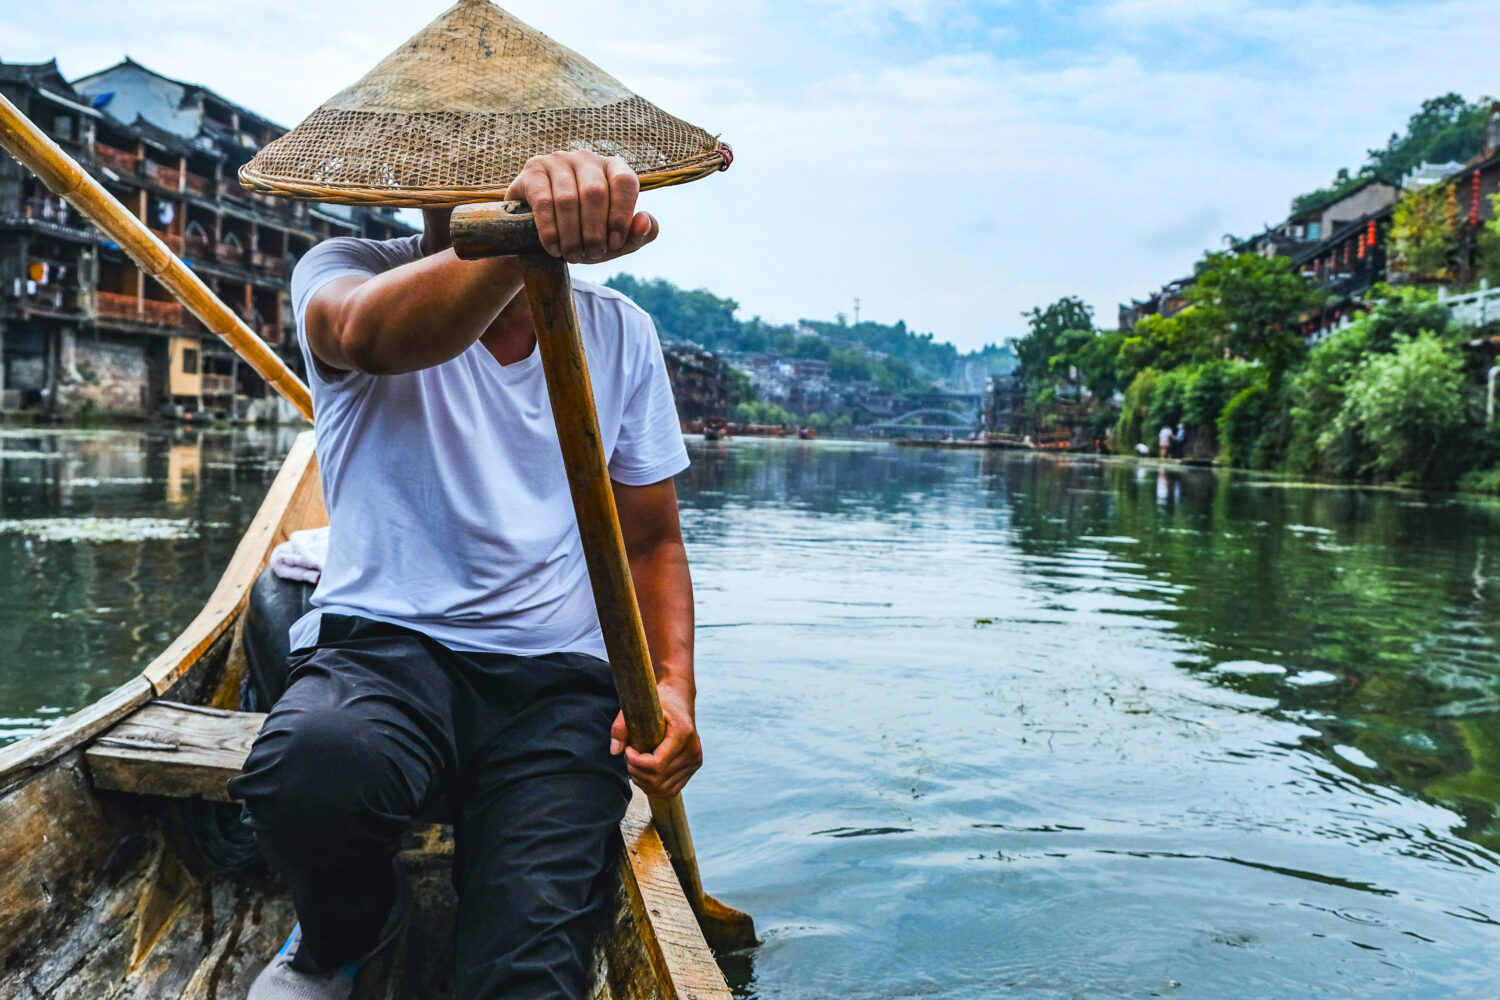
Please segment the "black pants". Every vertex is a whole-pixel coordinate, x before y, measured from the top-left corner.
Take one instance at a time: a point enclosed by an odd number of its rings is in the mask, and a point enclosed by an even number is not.
[[[440,793],[455,812],[454,882],[458,891],[456,995],[462,1000],[586,997],[592,944],[619,846],[618,826],[630,796],[623,760],[608,753],[609,728],[619,707],[606,661],[579,653],[532,657],[454,652],[421,633],[356,617],[325,615],[317,646],[293,652],[287,690],[276,703],[230,794],[243,799],[261,847],[288,880],[303,932],[303,952],[318,968],[334,968],[363,955],[375,945],[390,913],[396,889],[392,858],[413,816]]]

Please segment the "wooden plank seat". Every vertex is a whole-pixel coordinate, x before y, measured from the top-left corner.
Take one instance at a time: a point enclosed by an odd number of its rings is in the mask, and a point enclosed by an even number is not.
[[[228,802],[226,783],[239,774],[266,717],[263,713],[239,712],[154,699],[112,727],[90,744],[83,754],[95,787],[103,790],[184,798],[195,797]]]

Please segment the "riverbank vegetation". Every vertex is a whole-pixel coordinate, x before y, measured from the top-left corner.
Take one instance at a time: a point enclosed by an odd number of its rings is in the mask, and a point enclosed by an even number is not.
[[[1105,433],[1117,451],[1153,442],[1159,427],[1183,428],[1184,455],[1247,468],[1339,479],[1446,485],[1462,480],[1467,487],[1500,490],[1500,437],[1485,426],[1486,376],[1493,352],[1484,330],[1455,325],[1433,289],[1378,286],[1367,300],[1368,310],[1315,344],[1306,344],[1299,332],[1301,318],[1320,305],[1321,292],[1290,269],[1284,259],[1209,253],[1180,313],[1148,316],[1127,332],[1094,330],[1081,303],[1068,299],[1031,313],[1031,334],[1017,345],[1032,418],[1045,422],[1059,397],[1076,399],[1093,434]],[[1055,328],[1067,316],[1069,329]]]
[[[1477,200],[1462,223],[1454,182],[1408,185],[1394,206],[1387,245],[1389,273],[1400,285],[1377,284],[1351,305],[1282,257],[1207,252],[1177,297],[1127,330],[1096,330],[1087,306],[1069,297],[1026,314],[1030,331],[1015,347],[1026,389],[1024,418],[1034,430],[1072,427],[1074,439],[1107,440],[1116,452],[1156,446],[1160,428],[1181,429],[1183,457],[1300,476],[1407,484],[1454,485],[1500,493],[1500,437],[1488,427],[1488,375],[1500,343],[1500,322],[1467,326],[1456,322],[1437,291],[1463,292],[1481,277],[1500,284],[1500,195],[1491,196],[1491,220],[1477,228]],[[1293,212],[1316,208],[1371,179],[1394,183],[1423,162],[1466,161],[1478,151],[1491,105],[1450,94],[1429,101],[1357,171],[1341,170],[1331,186],[1294,199]]]

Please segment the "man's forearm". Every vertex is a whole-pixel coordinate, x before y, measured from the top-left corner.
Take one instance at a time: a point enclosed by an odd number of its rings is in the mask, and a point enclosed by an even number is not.
[[[481,337],[523,285],[520,270],[514,258],[493,258],[476,261],[459,260],[452,249],[447,249],[370,278],[352,289],[335,310],[333,333],[341,353],[355,369],[373,374],[392,374],[428,368],[459,356]]]
[[[680,540],[663,540],[630,560],[630,569],[646,635],[659,685],[669,686],[690,699],[696,695],[693,660],[694,608],[691,578],[685,548]]]

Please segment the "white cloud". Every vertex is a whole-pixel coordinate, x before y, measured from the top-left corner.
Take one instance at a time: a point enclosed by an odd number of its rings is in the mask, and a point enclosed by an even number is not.
[[[571,45],[665,108],[726,137],[739,154],[733,170],[697,184],[647,195],[647,207],[662,216],[665,237],[629,269],[736,298],[750,314],[777,320],[833,315],[860,295],[865,316],[929,329],[966,347],[1020,332],[1020,311],[1066,294],[1082,294],[1108,322],[1116,304],[1181,274],[1227,231],[1247,233],[1283,215],[1290,196],[1326,182],[1340,165],[1356,165],[1427,97],[1455,89],[1471,97],[1500,90],[1492,66],[1500,9],[1492,0],[1412,0],[1406,3],[1125,0],[1044,8],[953,0],[754,0],[733,4],[515,1],[514,13]],[[163,72],[195,80],[289,124],[360,74],[438,11],[390,0],[270,1],[253,10],[173,0],[142,9],[87,0],[58,0],[0,22],[0,56],[18,61],[59,56],[69,74],[98,68],[128,53]]]

